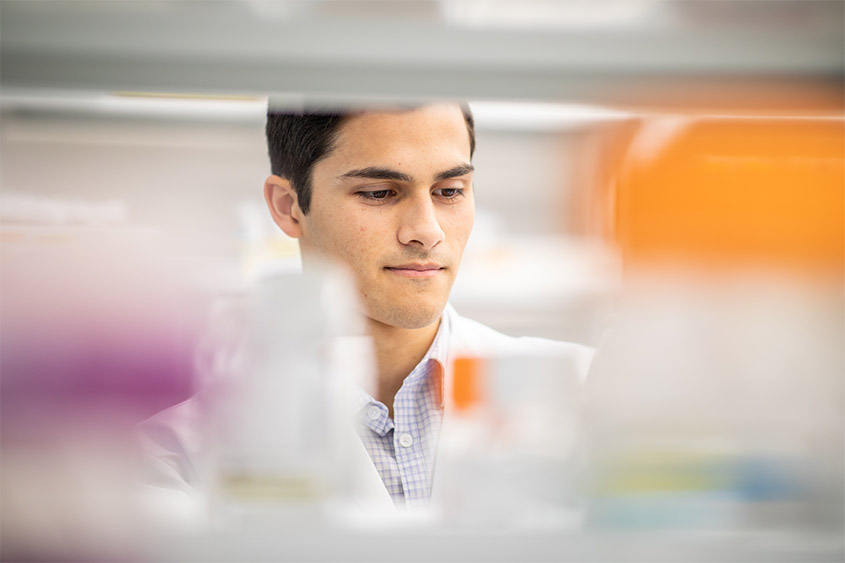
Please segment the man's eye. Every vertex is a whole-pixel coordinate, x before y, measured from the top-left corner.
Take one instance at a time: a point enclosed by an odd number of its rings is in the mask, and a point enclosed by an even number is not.
[[[359,196],[365,199],[372,200],[383,200],[388,198],[392,194],[392,190],[379,190],[375,191],[366,191],[358,192]]]
[[[435,190],[435,194],[446,199],[454,199],[464,194],[464,189],[454,188],[442,188]]]

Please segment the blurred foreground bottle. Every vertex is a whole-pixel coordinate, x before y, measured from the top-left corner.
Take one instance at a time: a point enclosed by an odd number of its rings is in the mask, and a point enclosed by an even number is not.
[[[204,467],[214,525],[232,531],[257,525],[268,526],[284,523],[286,527],[321,523],[329,509],[353,486],[354,474],[349,468],[349,455],[355,444],[345,403],[351,385],[367,385],[366,379],[372,377],[372,354],[370,338],[365,335],[352,283],[345,274],[327,265],[304,274],[272,275],[261,280],[246,300],[244,338],[224,375],[211,382],[204,406],[210,440]]]
[[[455,359],[452,388],[447,390],[447,407],[442,428],[434,492],[435,508],[443,523],[451,528],[482,529],[486,530],[569,529],[579,524],[577,482],[579,461],[577,444],[578,408],[580,382],[568,358],[551,354],[539,355],[503,355],[485,358],[463,357]]]

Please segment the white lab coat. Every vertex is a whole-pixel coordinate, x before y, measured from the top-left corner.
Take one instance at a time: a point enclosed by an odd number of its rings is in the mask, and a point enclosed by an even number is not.
[[[159,413],[139,426],[144,453],[146,470],[145,481],[150,485],[183,494],[196,499],[200,476],[194,461],[202,446],[200,401],[195,397]],[[444,385],[446,396],[450,396],[452,380],[452,360],[462,356],[487,357],[505,354],[554,354],[564,359],[566,367],[583,382],[592,359],[593,349],[582,345],[531,337],[513,338],[477,322],[458,315],[450,305],[443,313],[449,316],[451,328]],[[347,437],[356,445],[350,447],[351,457],[349,470],[354,472],[349,493],[352,503],[368,511],[393,510],[393,503],[366,451],[350,423]],[[438,482],[442,476],[435,472],[432,494],[435,501],[439,489]],[[444,418],[449,416],[448,400]]]

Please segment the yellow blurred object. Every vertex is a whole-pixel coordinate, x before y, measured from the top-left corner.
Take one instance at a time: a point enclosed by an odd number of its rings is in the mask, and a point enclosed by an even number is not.
[[[795,273],[820,272],[842,275],[845,252],[845,122],[841,117],[823,118],[664,117],[646,121],[631,143],[617,179],[614,201],[615,234],[627,266],[681,259],[692,264],[710,266],[740,264],[779,267]]]
[[[730,472],[724,468],[730,459],[726,456],[695,454],[669,450],[664,452],[638,452],[637,455],[629,454],[613,460],[614,471],[601,476],[598,493],[606,496],[632,494],[643,494],[667,492],[686,492],[721,491],[729,489],[732,485]]]

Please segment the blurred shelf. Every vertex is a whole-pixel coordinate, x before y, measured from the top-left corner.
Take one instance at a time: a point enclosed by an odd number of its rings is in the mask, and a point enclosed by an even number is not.
[[[845,5],[841,1],[667,2],[632,0],[626,16],[601,20],[602,11],[619,13],[625,3],[605,2],[590,8],[589,3],[519,2],[522,11],[532,17],[510,17],[508,2],[489,2],[420,0],[400,3],[318,0],[269,3],[251,0],[215,2],[138,1],[106,2],[4,0],[1,6],[2,87],[69,90],[187,92],[223,95],[277,94],[281,104],[298,104],[304,99],[347,102],[365,99],[419,99],[453,97],[470,99],[563,100],[613,104],[718,103],[754,96],[759,103],[789,105],[820,89],[830,91],[824,101],[840,105],[845,61],[843,20]]]
[[[148,554],[153,561],[338,561],[509,561],[596,561],[654,562],[765,561],[840,561],[843,554],[841,539],[836,533],[802,532],[791,530],[777,531],[653,531],[633,530],[584,533],[523,531],[504,533],[492,530],[465,531],[457,530],[372,530],[356,533],[335,528],[294,534],[281,525],[265,533],[256,532],[238,535],[233,533],[207,534],[154,542]]]

